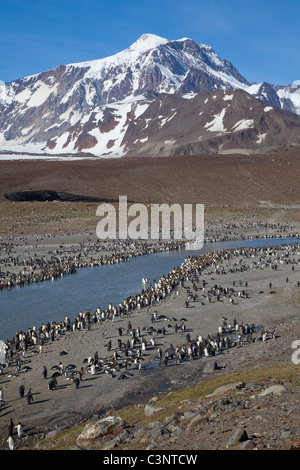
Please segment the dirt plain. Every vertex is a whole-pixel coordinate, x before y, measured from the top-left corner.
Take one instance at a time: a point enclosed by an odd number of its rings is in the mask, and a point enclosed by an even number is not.
[[[299,184],[300,148],[289,147],[259,155],[186,156],[153,158],[148,157],[68,161],[58,161],[54,162],[38,160],[30,161],[0,161],[0,201],[6,201],[4,194],[18,191],[51,190],[66,192],[79,195],[116,199],[122,195],[126,195],[130,201],[145,203],[197,203],[209,206],[250,207],[248,206],[284,207],[295,205],[299,206],[300,195]]]

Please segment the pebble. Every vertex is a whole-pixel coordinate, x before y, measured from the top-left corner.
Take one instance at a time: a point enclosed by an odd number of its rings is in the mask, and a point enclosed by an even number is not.
[[[150,405],[146,404],[148,405],[145,405],[144,412],[146,416],[150,416],[163,410],[165,408],[159,407],[154,407]]]
[[[246,431],[244,429],[240,428],[238,428],[228,441],[227,446],[228,447],[238,444],[240,442],[246,441],[248,440],[248,436]]]
[[[219,394],[220,393],[224,393],[236,390],[240,383],[241,382],[237,382],[233,383],[230,383],[226,385],[219,387],[210,394],[206,395],[206,397],[212,397]]]
[[[208,422],[207,421],[207,419],[200,414],[199,414],[195,416],[194,416],[189,424],[188,423],[187,429],[189,429],[200,424]]]
[[[282,431],[280,437],[283,439],[285,439],[291,435],[291,431],[289,430],[284,430],[286,431]]]
[[[210,373],[216,370],[217,370],[218,366],[217,368],[217,362],[215,361],[208,361],[205,365],[203,371],[203,373]]]
[[[245,441],[240,444],[239,449],[244,450],[253,450],[255,447],[255,445],[253,441],[249,439]]]
[[[260,393],[259,396],[265,396],[270,394],[274,394],[276,395],[280,394],[287,389],[281,385],[276,384],[276,385],[271,386],[269,387],[265,390]]]

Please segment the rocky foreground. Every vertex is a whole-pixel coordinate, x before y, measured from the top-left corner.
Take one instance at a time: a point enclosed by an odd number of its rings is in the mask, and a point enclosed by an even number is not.
[[[173,379],[167,389],[148,398],[135,399],[133,404],[116,409],[108,410],[104,417],[80,424],[76,428],[66,429],[62,427],[47,434],[44,439],[36,444],[35,449],[41,449],[130,450],[156,450],[160,451],[191,450],[291,450],[300,448],[300,430],[299,426],[300,406],[300,366],[292,363],[291,357],[293,352],[291,346],[297,330],[299,336],[299,321],[295,320],[278,325],[276,338],[260,344],[255,343],[239,348],[232,349],[227,357],[207,362],[201,374],[199,368],[189,370],[187,374],[179,380]]]

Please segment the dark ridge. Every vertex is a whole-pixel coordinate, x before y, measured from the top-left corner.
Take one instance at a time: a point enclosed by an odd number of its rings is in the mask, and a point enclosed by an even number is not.
[[[13,192],[4,194],[5,198],[10,201],[19,202],[23,202],[38,201],[42,202],[49,201],[54,201],[77,202],[118,202],[118,199],[110,199],[98,197],[80,195],[62,192],[58,192],[53,190],[38,190],[34,191]]]

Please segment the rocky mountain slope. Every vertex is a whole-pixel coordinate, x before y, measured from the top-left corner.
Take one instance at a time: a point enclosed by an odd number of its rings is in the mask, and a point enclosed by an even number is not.
[[[255,84],[248,82],[229,61],[220,59],[210,46],[199,44],[188,38],[172,41],[150,34],[145,34],[126,50],[107,58],[75,64],[61,65],[54,69],[8,83],[0,85],[0,148],[33,149],[60,152],[80,152],[87,149],[98,156],[106,155],[115,156],[123,155],[125,149],[132,150],[128,144],[134,124],[146,110],[153,115],[153,109],[157,108],[158,95],[175,95],[173,105],[177,104],[176,97],[206,92],[242,90],[270,106],[300,114],[300,85],[296,82],[288,87],[277,86],[265,83]],[[100,136],[96,134],[94,121],[100,122]],[[128,124],[129,135],[123,140]],[[115,150],[125,144],[122,152]],[[118,121],[112,114],[119,115]],[[205,100],[200,99],[199,105]],[[247,120],[253,119],[247,115]]]
[[[49,141],[46,146],[47,152],[57,153],[79,151],[89,152],[105,156],[162,156],[237,153],[262,153],[281,146],[300,145],[300,116],[293,113],[268,106],[242,90],[228,91],[218,90],[212,93],[205,92],[198,94],[177,95],[173,94],[159,94],[151,100],[142,100],[107,106],[94,110],[87,118],[73,126],[57,138]]]

